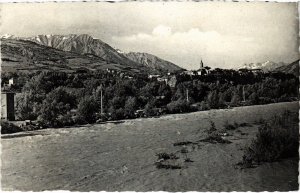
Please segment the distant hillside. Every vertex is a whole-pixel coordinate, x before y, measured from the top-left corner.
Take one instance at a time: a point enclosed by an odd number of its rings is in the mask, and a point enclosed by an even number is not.
[[[173,72],[177,71],[182,70],[182,68],[168,61],[162,59],[158,57],[151,54],[145,53],[133,52],[131,52],[123,55],[134,61],[138,63],[156,70],[159,70],[167,72]]]
[[[93,70],[98,69],[104,69],[108,68],[112,69],[116,69],[124,71],[140,72],[140,68],[135,68],[111,62],[108,62],[101,57],[97,56],[93,54],[80,54],[73,52],[64,51],[56,49],[29,41],[17,39],[11,39],[1,38],[1,58],[2,62],[1,66],[3,71],[12,71],[19,70],[23,71],[46,70],[54,70],[73,71],[79,68],[85,68]]]
[[[299,60],[296,61],[290,64],[279,67],[274,70],[277,71],[278,71],[290,74],[293,74],[298,77],[299,75]]]
[[[143,66],[129,59],[120,53],[109,45],[98,39],[94,39],[94,38],[86,34],[76,35],[75,33],[70,35],[40,35],[26,39],[37,43],[42,45],[47,46],[61,50],[65,51],[74,52],[80,54],[92,54],[98,56],[111,63],[121,64],[128,67],[132,67],[137,68],[135,67],[143,68]]]
[[[86,34],[81,34],[79,35],[73,34],[69,35],[39,35],[34,37],[24,38],[16,37],[12,35],[5,35],[1,37],[5,39],[25,40],[34,42],[41,45],[53,48],[64,51],[71,52],[79,54],[91,54],[99,57],[103,59],[108,63],[119,64],[126,68],[131,68],[138,69],[141,71],[150,73],[160,71],[167,72],[171,72],[176,71],[181,69],[181,68],[172,63],[159,58],[153,55],[149,54],[134,53],[124,54],[120,49],[115,49],[106,43],[98,39],[96,39]]]
[[[283,63],[276,63],[271,61],[267,61],[263,63],[254,63],[246,64],[238,68],[256,69],[261,69],[266,72],[268,71],[272,71],[281,66],[286,65]]]

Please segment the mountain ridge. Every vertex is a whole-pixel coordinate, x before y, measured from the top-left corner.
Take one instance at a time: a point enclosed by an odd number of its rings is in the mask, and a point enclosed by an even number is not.
[[[299,59],[287,65],[281,66],[275,69],[274,71],[279,71],[284,73],[296,75],[294,76],[298,77],[299,75]]]
[[[141,72],[141,69],[108,62],[104,59],[100,57],[93,54],[80,54],[73,52],[64,51],[47,46],[42,45],[28,40],[16,39],[7,39],[3,38],[1,41],[1,66],[3,71],[14,71],[18,70],[23,71],[52,70],[56,70],[69,71],[73,72],[80,68],[84,68],[90,70],[98,70],[96,69],[106,70],[107,68],[112,69],[116,69],[122,71]]]
[[[68,52],[73,52],[79,54],[92,54],[101,58],[102,58],[109,63],[119,64],[126,67],[135,68],[139,68],[143,71],[154,72],[164,72],[168,71],[173,72],[182,69],[182,68],[168,61],[162,59],[158,57],[151,54],[145,53],[143,60],[137,58],[141,57],[132,57],[132,54],[127,54],[118,49],[113,47],[99,39],[93,37],[87,34],[79,34],[57,35],[39,35],[31,37],[18,37],[8,34],[2,35],[2,39],[7,39],[24,40],[29,41],[45,46]],[[155,61],[155,63],[152,62]]]
[[[137,66],[142,68],[142,66],[130,60],[118,52],[109,45],[105,43],[99,39],[96,39],[91,36],[87,34],[79,34],[81,35],[73,34],[67,35],[38,35],[34,37],[26,38],[29,40],[37,43],[43,45],[55,48],[60,50],[78,53],[79,54],[93,54],[102,58],[109,62],[120,64],[132,67],[136,67]]]
[[[165,60],[160,58],[159,57],[152,54],[141,52],[130,52],[128,53],[124,53],[125,56],[132,60],[136,62],[144,65],[157,70],[172,72],[182,70],[184,69],[180,67],[171,62]]]
[[[267,62],[258,63],[254,63],[244,64],[244,65],[239,67],[238,69],[242,68],[251,69],[260,69],[266,72],[272,71],[281,66],[283,66],[286,64],[281,62],[280,63],[276,63],[272,61],[265,61]]]

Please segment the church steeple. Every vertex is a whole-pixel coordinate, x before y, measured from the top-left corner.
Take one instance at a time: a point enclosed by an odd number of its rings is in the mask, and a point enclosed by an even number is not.
[[[204,65],[203,64],[202,58],[200,64],[200,69],[203,69]]]

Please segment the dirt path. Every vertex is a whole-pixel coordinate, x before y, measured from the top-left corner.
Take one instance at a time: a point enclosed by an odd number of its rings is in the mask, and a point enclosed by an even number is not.
[[[130,120],[118,124],[110,123],[73,128],[51,129],[2,136],[2,190],[40,191],[45,190],[108,191],[213,191],[261,191],[265,190],[272,191],[285,191],[298,189],[298,160],[284,160],[277,163],[265,164],[256,168],[244,170],[234,169],[234,164],[240,161],[243,153],[242,148],[254,138],[258,128],[253,123],[261,117],[266,119],[287,109],[291,111],[298,111],[298,103],[282,103],[260,106],[245,107],[226,110],[216,110],[176,115],[169,115],[159,118],[140,119]],[[194,141],[202,137],[205,131],[210,125],[210,120],[214,121],[217,128],[223,127],[225,121],[241,123],[245,122],[253,124],[251,126],[239,128],[241,132],[235,132],[229,139],[234,143],[228,144],[214,144],[204,143],[187,147],[188,151],[187,156],[195,162],[186,163],[182,160],[186,157],[180,151],[182,147],[173,146],[173,143],[187,140]],[[175,170],[158,169],[153,165],[158,158],[154,155],[161,152],[176,152],[180,159],[175,161],[184,168]]]

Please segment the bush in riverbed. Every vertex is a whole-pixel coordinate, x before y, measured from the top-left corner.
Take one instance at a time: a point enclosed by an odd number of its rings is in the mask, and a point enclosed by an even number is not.
[[[199,140],[203,142],[216,143],[220,143],[227,144],[232,143],[229,140],[225,139],[223,139],[221,135],[222,135],[222,131],[218,130],[217,129],[214,122],[212,121],[210,121],[211,126],[210,127],[207,131],[208,136],[205,139]]]
[[[240,125],[236,122],[232,123],[234,124],[229,124],[227,120],[226,123],[224,125],[225,130],[234,130],[238,128],[239,126]]]
[[[162,152],[164,153],[159,153],[155,155],[157,156],[159,160],[161,159],[165,160],[170,159],[178,159],[178,157],[173,153],[167,154],[169,153]]]
[[[156,162],[155,164],[157,169],[181,169],[182,167],[182,166],[175,164],[165,164],[160,162]]]
[[[216,132],[217,130],[214,122],[212,121],[210,121],[210,125],[211,125],[209,129],[207,131],[208,134],[211,134]]]
[[[275,116],[270,122],[266,122],[260,127],[256,138],[248,148],[246,148],[242,163],[252,163],[269,162],[278,161],[279,159],[291,157],[298,156],[299,139],[298,120],[298,115],[299,114],[295,113],[286,112],[280,116]]]

